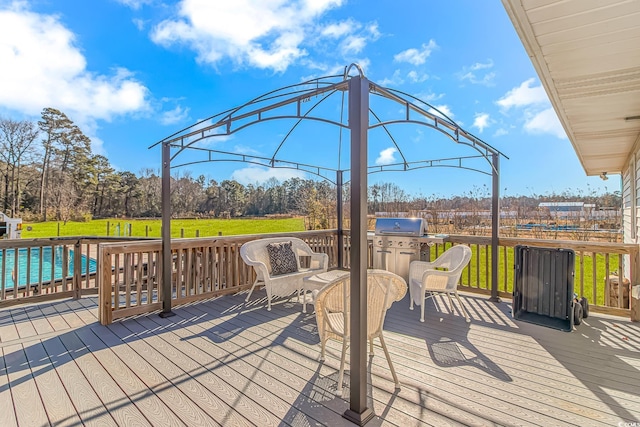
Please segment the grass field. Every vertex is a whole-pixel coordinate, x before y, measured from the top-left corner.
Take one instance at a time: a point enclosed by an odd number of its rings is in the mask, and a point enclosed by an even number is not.
[[[112,236],[161,237],[161,220],[141,220],[103,219],[86,222],[49,222],[27,223],[23,224],[22,238],[41,238],[63,236]],[[198,231],[200,237],[223,235],[258,234],[278,232],[295,232],[304,231],[304,218],[269,219],[202,219],[172,220],[171,225],[172,237],[194,238]]]
[[[59,222],[27,223],[23,225],[22,238],[41,238],[61,236],[129,236],[129,226],[133,237],[161,237],[161,220],[137,220],[105,219],[86,222]],[[193,219],[172,221],[172,237],[194,238],[199,231],[199,237],[226,235],[257,234],[283,232],[300,232],[305,230],[303,218],[270,219],[254,219]],[[584,260],[584,294],[591,302],[595,301],[600,305],[604,304],[604,282],[606,274],[604,255],[596,256],[596,295],[594,299],[592,257],[585,255]],[[490,264],[490,256],[485,247],[479,247],[480,255],[478,260],[477,247],[472,246],[473,254],[470,264],[471,278],[465,273],[462,278],[462,283],[469,286],[487,289],[486,270],[488,255]],[[506,265],[503,259],[504,253],[500,250],[499,279],[501,291],[513,292],[513,248],[508,248]],[[576,256],[575,291],[582,295],[580,287],[581,277],[579,261]],[[618,259],[613,255],[609,263],[610,274],[618,268]],[[432,248],[431,259],[435,259],[435,248]],[[505,268],[507,276],[505,287]]]
[[[576,254],[575,263],[574,292],[582,296],[586,296],[591,304],[604,305],[605,301],[606,260],[604,254],[597,254],[595,260],[596,265],[595,276],[595,291],[594,287],[593,264],[594,260],[591,254],[584,254],[584,265],[581,269],[579,255]],[[471,273],[470,278],[466,269],[461,278],[461,283],[467,286],[483,289],[490,289],[490,275],[491,255],[489,249],[482,246],[478,248],[474,244],[472,248],[473,254],[469,266]],[[504,254],[501,247],[499,255],[499,270],[498,274],[499,290],[512,293],[514,280],[514,248],[510,247],[507,250],[507,262],[504,261]],[[610,256],[609,261],[609,275],[614,274],[619,268],[618,256]],[[435,259],[436,255],[434,247],[431,251],[431,259]],[[489,265],[489,276],[487,279],[487,265]],[[505,271],[507,278],[505,287]],[[478,249],[480,254],[478,258]]]

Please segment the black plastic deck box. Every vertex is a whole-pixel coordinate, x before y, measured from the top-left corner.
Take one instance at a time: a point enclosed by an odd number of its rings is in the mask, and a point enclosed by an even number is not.
[[[573,306],[574,294],[575,254],[573,250],[535,247],[519,245],[515,247],[515,268],[513,296],[513,315],[515,319],[565,331],[572,331],[574,323],[574,310]]]

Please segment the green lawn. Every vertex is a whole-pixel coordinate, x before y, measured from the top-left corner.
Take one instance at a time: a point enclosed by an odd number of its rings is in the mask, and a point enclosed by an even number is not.
[[[41,238],[61,236],[106,236],[109,222],[109,236],[124,236],[130,224],[132,236],[141,237],[149,236],[159,238],[161,234],[161,220],[138,220],[106,219],[87,222],[44,222],[23,224],[22,238]],[[194,238],[198,230],[201,237],[223,235],[257,234],[281,232],[300,232],[305,230],[303,218],[289,218],[285,219],[202,219],[172,220],[172,237]],[[606,264],[604,255],[596,255],[596,298],[593,297],[593,259],[590,253],[584,255],[584,293],[580,291],[581,275],[580,257],[576,253],[575,279],[574,283],[576,292],[587,297],[592,304],[595,300],[598,305],[604,305],[604,286],[606,274]],[[486,271],[488,265],[490,267],[490,254],[484,246],[477,247],[472,245],[473,254],[470,265],[471,276],[464,271],[461,282],[466,286],[484,289],[489,289]],[[507,248],[507,260],[505,264],[503,247],[499,250],[499,291],[511,293],[513,289],[514,248]],[[609,275],[618,269],[618,255],[609,257]],[[436,258],[435,247],[431,247],[431,260]],[[507,279],[505,285],[505,268],[507,272]]]
[[[130,226],[132,236],[141,237],[161,237],[161,220],[139,220],[105,219],[86,222],[49,222],[27,223],[23,224],[22,238],[41,238],[61,236],[122,236],[129,235],[128,230]],[[200,237],[223,235],[256,234],[279,232],[297,232],[304,231],[304,218],[266,219],[202,219],[172,220],[171,225],[172,237],[180,237],[191,238],[196,237],[197,230]],[[109,226],[109,232],[107,235],[107,222]]]
[[[606,260],[604,254],[596,254],[596,278],[595,282],[596,294],[594,299],[593,262],[592,253],[584,254],[584,269],[583,292],[581,292],[581,268],[579,254],[576,253],[575,262],[574,292],[582,296],[586,296],[591,304],[604,305],[605,297]],[[487,281],[487,260],[490,270],[491,266],[491,258],[490,249],[483,246],[477,247],[473,244],[472,249],[473,253],[469,268],[471,272],[470,277],[466,268],[461,279],[462,285],[483,289],[490,289],[490,273]],[[507,248],[507,261],[504,260],[504,248],[501,247],[499,253],[499,269],[498,278],[500,291],[512,293],[514,280],[514,248]],[[615,274],[619,267],[619,261],[618,256],[612,254],[609,258],[609,275]],[[436,259],[435,247],[431,247],[431,260]],[[505,285],[505,268],[508,276]],[[478,249],[480,253],[478,260]]]

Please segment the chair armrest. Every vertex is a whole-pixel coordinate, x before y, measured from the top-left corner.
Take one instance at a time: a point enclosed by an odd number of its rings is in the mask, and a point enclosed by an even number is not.
[[[313,252],[309,255],[310,257],[310,268],[315,269],[320,269],[326,271],[328,268],[329,256],[325,253],[319,253]],[[314,267],[314,263],[315,263],[319,264],[317,268]]]
[[[434,262],[420,261],[413,261],[410,263],[409,276],[409,280],[421,280],[424,272],[428,270],[434,270],[435,268]]]
[[[245,263],[250,266],[251,266],[255,269],[258,279],[265,281],[269,281],[270,277],[269,271],[265,263],[261,262],[262,261],[250,260],[245,260]]]
[[[428,290],[439,291],[453,291],[457,285],[460,274],[461,272],[436,270],[425,270],[420,280],[422,285],[423,290],[428,291]]]

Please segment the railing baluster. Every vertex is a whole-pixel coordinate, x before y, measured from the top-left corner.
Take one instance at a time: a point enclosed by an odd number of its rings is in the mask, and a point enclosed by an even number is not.
[[[592,293],[594,303],[597,304],[597,259],[596,252],[592,252]]]
[[[584,253],[583,251],[579,251],[580,272],[580,296],[584,298]],[[595,305],[595,300],[594,303]]]

